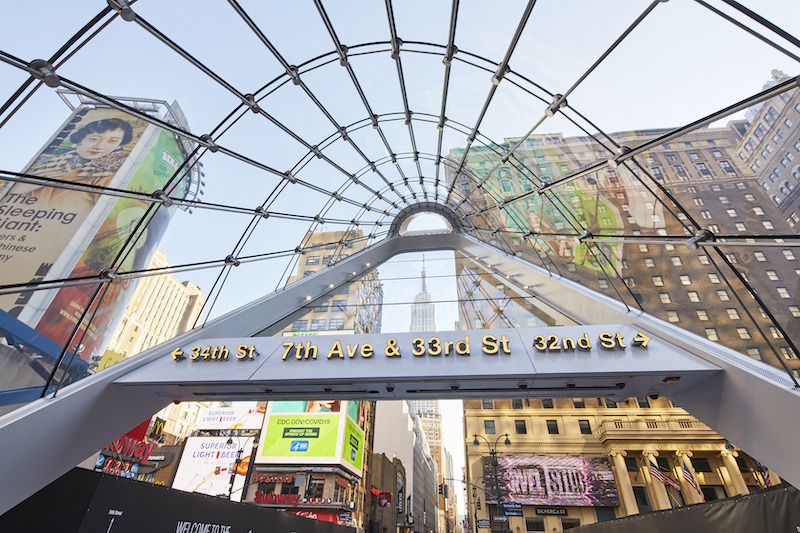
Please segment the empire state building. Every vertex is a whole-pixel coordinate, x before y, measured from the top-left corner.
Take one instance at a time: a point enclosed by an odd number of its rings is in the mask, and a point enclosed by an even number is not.
[[[421,290],[414,298],[411,311],[411,320],[410,331],[414,332],[437,331],[435,311],[435,305],[432,301],[431,295],[427,289],[427,273],[425,269],[425,260],[423,255],[423,265],[421,275]]]

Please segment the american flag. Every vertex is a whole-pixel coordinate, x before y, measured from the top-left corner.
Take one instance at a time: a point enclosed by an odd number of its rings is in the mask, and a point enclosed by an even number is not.
[[[755,461],[757,469],[761,474],[764,484],[765,488],[770,486],[770,480],[769,469],[759,462]]]
[[[651,460],[649,460],[649,468],[650,474],[661,482],[670,485],[676,489],[680,490],[679,484],[674,480],[662,473],[658,466]]]
[[[685,463],[684,462],[683,469],[683,476],[685,481],[700,494],[703,502],[705,502],[705,498],[694,476]]]

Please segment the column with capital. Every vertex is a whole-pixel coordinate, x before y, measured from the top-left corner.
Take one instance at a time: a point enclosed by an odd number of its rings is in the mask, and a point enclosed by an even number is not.
[[[663,483],[651,475],[649,469],[651,460],[656,465],[655,457],[658,455],[658,451],[643,451],[642,454],[643,459],[642,464],[642,468],[643,474],[648,486],[651,497],[654,510],[663,510],[672,508],[666,490]]]
[[[723,461],[724,465],[724,469],[722,469],[723,478],[731,496],[736,495],[750,494],[735,458],[739,455],[736,451],[724,450],[719,454]]]
[[[676,466],[680,470],[678,477],[682,490],[682,494],[685,504],[689,505],[703,502],[704,498],[701,492],[690,485],[686,480],[684,476],[684,464],[697,484],[699,483],[692,464],[690,458],[694,454],[690,451],[676,451],[675,453],[678,459]]]
[[[628,516],[638,514],[639,510],[628,473],[624,458],[627,452],[623,451],[611,451],[609,454],[612,459],[617,486],[619,490],[619,494],[621,502],[621,510]]]

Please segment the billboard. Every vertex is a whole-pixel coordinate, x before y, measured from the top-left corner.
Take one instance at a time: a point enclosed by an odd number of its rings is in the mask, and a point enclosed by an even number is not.
[[[253,446],[254,437],[231,437],[234,443],[228,444],[229,437],[188,437],[186,441],[183,454],[179,463],[172,486],[173,489],[225,497],[230,493],[232,501],[241,501],[246,476]],[[243,450],[241,463],[237,465],[236,461],[239,450]],[[231,490],[231,472],[235,472],[233,485]]]
[[[497,484],[494,483],[495,468],[491,463],[491,458],[484,456],[482,460],[483,471],[486,478],[487,503],[497,504],[497,488],[499,488],[501,501],[529,505],[549,505],[614,507],[619,505],[619,499],[613,474],[608,458],[602,457],[503,456],[497,457]]]
[[[204,430],[258,429],[262,428],[264,416],[264,412],[263,408],[253,407],[205,407],[200,410],[196,423],[197,429]]]
[[[0,198],[0,216],[4,215],[0,236],[0,245],[5,244],[0,283],[18,283],[36,279],[71,278],[96,275],[102,268],[110,268],[150,204],[139,200],[106,196],[98,193],[18,183],[6,189]],[[110,109],[80,107],[24,171],[32,175],[93,186],[111,187],[149,193],[163,188],[184,160],[183,152],[174,135],[125,113]],[[70,341],[70,336],[98,286],[90,284],[47,291],[0,296],[0,307],[62,346]],[[126,280],[119,284],[107,286],[103,299],[90,310],[95,319],[87,329],[85,323],[79,331],[75,351],[84,361],[98,363],[135,286],[135,281]],[[165,231],[175,207],[168,209],[161,208],[117,268],[122,271],[145,268]],[[169,192],[174,198],[185,195],[185,179],[180,190]]]
[[[364,402],[342,401],[281,401],[269,403],[262,431],[262,436],[255,462],[263,464],[339,465],[357,475],[362,475],[364,434]]]

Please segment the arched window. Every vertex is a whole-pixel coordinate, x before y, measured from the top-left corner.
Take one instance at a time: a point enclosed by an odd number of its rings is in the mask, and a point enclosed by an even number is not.
[[[794,189],[794,185],[788,181],[787,180],[784,184],[784,187],[790,192]]]

